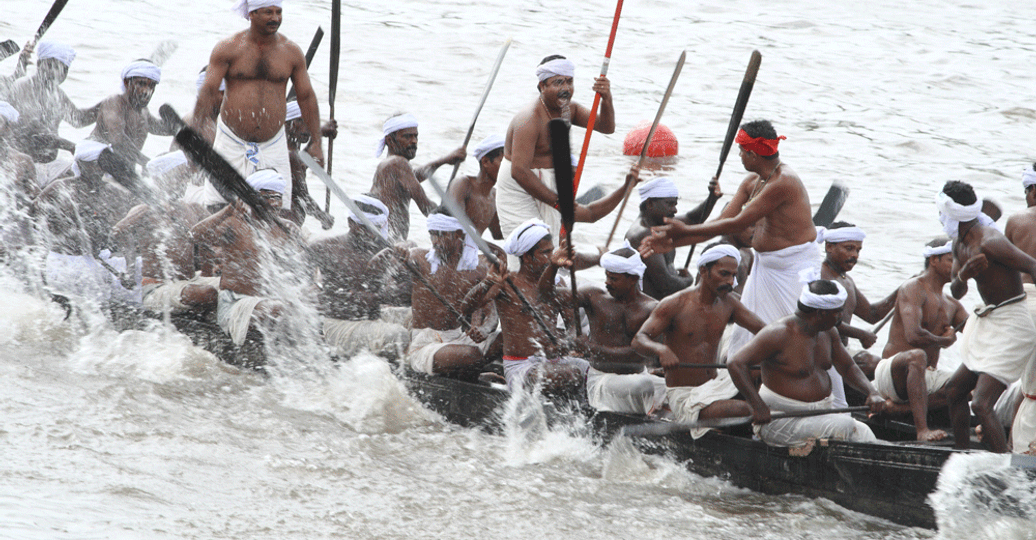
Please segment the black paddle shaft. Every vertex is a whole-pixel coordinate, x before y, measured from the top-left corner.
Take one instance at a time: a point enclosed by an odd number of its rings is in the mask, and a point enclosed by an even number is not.
[[[54,22],[69,0],[55,0],[36,32],[34,38],[34,42],[38,41]]]
[[[307,51],[305,56],[307,71],[321,42],[324,32],[321,27],[318,26]],[[296,94],[294,83],[288,93],[285,101],[292,101]]]
[[[569,260],[574,261],[574,250],[571,236],[571,232],[574,225],[575,199],[569,135],[569,124],[563,119],[551,119],[548,126],[551,139],[551,145],[557,192],[557,204],[562,217],[563,232],[566,242]],[[574,263],[570,273],[575,330],[577,336],[581,335],[581,323],[579,315],[579,306]]]

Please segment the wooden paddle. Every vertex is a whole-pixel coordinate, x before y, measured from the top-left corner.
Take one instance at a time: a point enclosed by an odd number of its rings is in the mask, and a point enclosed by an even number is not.
[[[761,64],[761,53],[757,50],[753,50],[734,107],[731,117],[728,123],[728,129],[721,150],[718,167],[714,178],[717,183],[720,176],[726,159],[732,147],[734,139],[740,126],[743,116]],[[710,184],[710,189],[703,209],[696,224],[703,223],[711,213],[718,199],[714,194]],[[684,268],[688,268],[697,244],[692,244],[688,253]]]
[[[175,52],[178,48],[178,42],[174,40],[164,40],[158,44],[148,59],[155,65],[161,67]]]
[[[574,261],[574,250],[571,237],[571,233],[574,225],[575,197],[575,190],[573,186],[573,176],[569,135],[569,125],[564,119],[558,118],[550,120],[548,125],[558,197],[557,201],[562,223],[562,234],[567,246],[568,257],[570,261]],[[579,314],[578,294],[575,275],[575,265],[570,270],[571,286],[576,336],[581,336],[581,320]]]
[[[631,437],[656,436],[667,435],[675,431],[686,431],[704,428],[724,428],[747,424],[752,422],[752,416],[713,418],[690,423],[668,422],[656,422],[622,427],[620,434]],[[839,414],[855,412],[865,412],[871,409],[867,406],[857,406],[842,408],[780,412],[774,412],[770,415],[772,420],[791,418],[811,417],[832,414]]]
[[[10,39],[0,43],[0,61],[1,61],[19,52],[21,47],[14,41]]]
[[[594,128],[597,116],[597,112],[601,97],[599,93],[595,92],[594,98],[591,106],[585,132],[583,145],[581,150],[580,157],[573,179],[573,189],[578,190],[582,172],[587,154],[590,141]],[[607,46],[599,77],[605,77],[607,74],[615,38],[623,4],[623,0],[618,0],[611,28]]]
[[[498,56],[492,69],[490,77],[484,89],[478,105],[470,123],[462,146],[466,148],[469,143],[473,133],[477,119],[486,101],[502,63],[512,41],[509,37],[498,54]],[[459,170],[460,163],[456,163],[450,176],[447,186],[448,189]]]
[[[335,120],[335,106],[337,85],[339,69],[340,43],[341,0],[332,0],[332,17],[331,32],[328,99],[329,99],[329,120]],[[329,136],[325,155],[326,169],[329,177],[332,173],[333,151],[334,139]],[[325,214],[330,212],[331,191],[329,187],[325,190]],[[312,134],[311,137],[321,136],[321,134]]]
[[[660,104],[654,120],[645,140],[637,165],[638,171],[646,158],[650,142],[659,124],[667,103],[670,97],[683,66],[686,56],[686,51],[682,51],[673,74]],[[604,247],[606,252],[621,219],[621,218],[633,188],[632,182],[626,190],[614,224],[609,234]]]
[[[826,227],[830,226],[835,220],[849,194],[849,188],[842,180],[835,180],[832,184],[830,188],[813,218],[814,225]]]
[[[35,45],[38,41],[54,22],[69,0],[55,0],[36,32],[32,40],[32,44]]]
[[[307,71],[318,48],[324,34],[322,28],[318,26],[305,55]],[[286,97],[286,101],[292,101],[297,94],[293,83]]]

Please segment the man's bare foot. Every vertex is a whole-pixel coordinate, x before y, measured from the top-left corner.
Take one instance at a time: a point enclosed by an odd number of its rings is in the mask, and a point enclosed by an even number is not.
[[[926,430],[922,431],[918,431],[917,436],[917,440],[923,442],[932,442],[942,440],[948,436],[946,432],[942,430]]]

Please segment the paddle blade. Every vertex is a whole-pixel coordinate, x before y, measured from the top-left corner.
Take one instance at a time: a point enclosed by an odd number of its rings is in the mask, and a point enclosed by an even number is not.
[[[19,45],[13,40],[6,40],[0,44],[0,60],[5,59],[13,55],[18,53],[20,49]]]
[[[836,180],[830,188],[813,218],[813,225],[827,227],[833,223],[844,204],[849,194],[849,189],[847,185],[840,181]]]
[[[566,121],[559,118],[550,121],[548,127],[551,139],[551,146],[558,198],[559,209],[565,229],[570,232],[574,223],[574,216],[575,202],[573,186],[573,174],[569,136],[569,127]]]
[[[35,35],[34,41],[38,41],[41,36],[46,32],[56,19],[69,0],[55,0],[50,9],[44,18]]]
[[[323,37],[324,33],[321,27],[317,28],[305,56],[307,71]],[[294,83],[289,90],[285,101],[292,101],[296,94]]]
[[[328,93],[329,101],[332,112],[334,108],[339,70],[340,40],[341,0],[332,0],[332,15],[330,49],[329,82]]]
[[[105,148],[98,157],[97,162],[101,169],[107,173],[118,183],[135,195],[149,202],[156,202],[154,195],[141,181],[132,164],[116,154],[111,148]]]
[[[758,50],[754,50],[751,55],[729,123],[727,131],[721,151],[716,177],[720,176],[723,166],[732,147],[733,142],[740,125],[761,64],[761,54]]]
[[[157,66],[162,66],[178,48],[178,43],[174,40],[165,40],[158,45],[150,57],[150,61]]]

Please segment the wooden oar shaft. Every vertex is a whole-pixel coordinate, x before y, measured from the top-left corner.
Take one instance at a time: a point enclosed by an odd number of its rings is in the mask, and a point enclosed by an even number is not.
[[[33,44],[35,44],[51,26],[65,6],[69,0],[55,0],[47,14],[45,16],[41,24],[34,35]]]
[[[499,52],[490,76],[484,89],[478,105],[472,118],[465,136],[462,146],[466,147],[469,143],[473,133],[479,115],[488,97],[490,91],[494,83],[507,51],[512,41],[509,37]],[[456,163],[451,173],[448,184],[451,183],[459,171],[460,163]]]
[[[894,307],[877,323],[876,323],[871,332],[876,334],[882,328],[891,320],[895,313],[895,307]]]
[[[569,125],[564,119],[551,119],[548,128],[551,143],[552,159],[558,196],[558,205],[562,220],[562,234],[567,247],[567,254],[570,261],[574,261],[574,250],[571,235],[574,224],[575,191],[572,186],[573,177],[569,136]],[[578,293],[575,275],[575,269],[574,264],[570,271],[570,276],[576,337],[582,334],[579,312]]]
[[[341,0],[332,0],[331,44],[329,74],[329,90],[328,94],[329,104],[329,120],[335,120],[335,109],[336,93],[339,69],[340,45]],[[325,156],[326,170],[329,176],[332,172],[334,139],[329,137]],[[325,214],[330,212],[330,188],[325,189]]]

